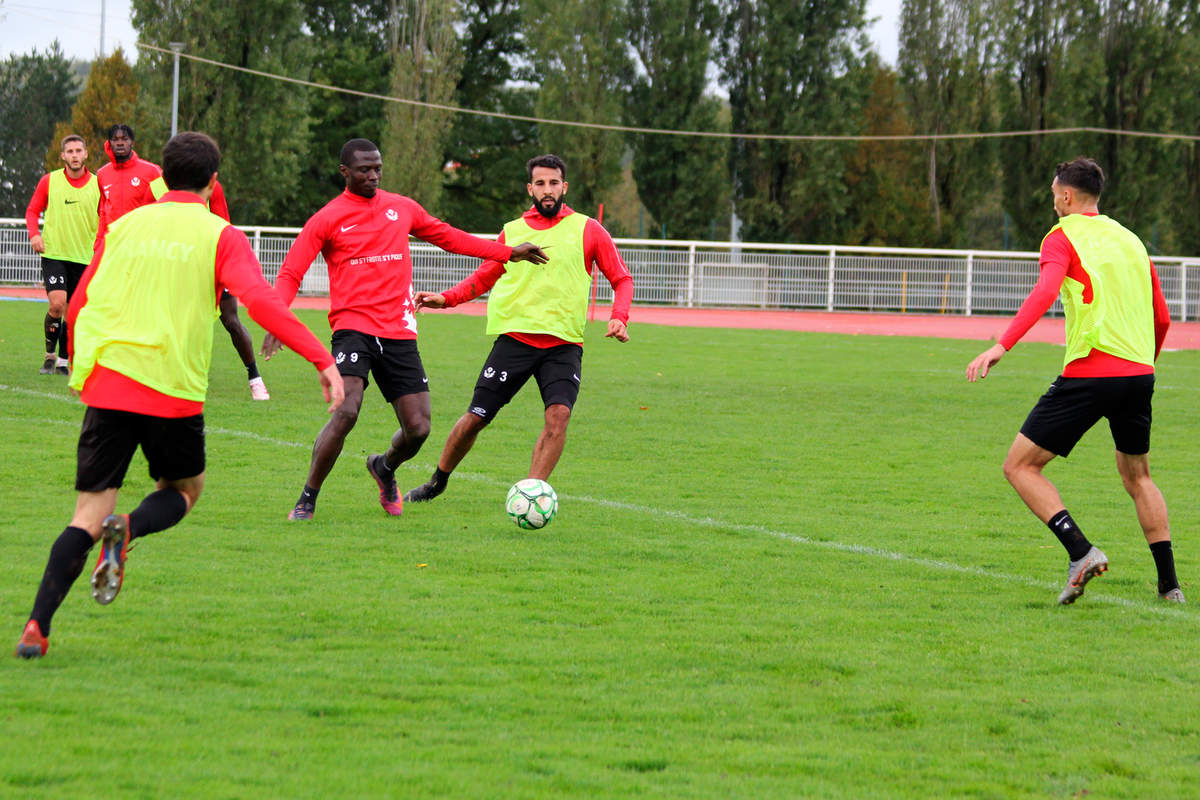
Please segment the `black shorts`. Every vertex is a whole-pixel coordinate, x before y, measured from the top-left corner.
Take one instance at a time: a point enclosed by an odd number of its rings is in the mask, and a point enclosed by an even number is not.
[[[1151,423],[1151,401],[1154,388],[1154,374],[1136,376],[1093,378],[1072,378],[1058,377],[1037,403],[1023,424],[1021,432],[1035,444],[1064,458],[1088,430],[1102,417],[1107,418],[1116,450],[1126,455],[1141,455],[1149,452]]]
[[[364,390],[369,384],[368,375],[373,375],[385,401],[390,404],[400,396],[428,392],[428,382],[415,340],[406,340],[382,338],[350,330],[340,330],[333,333],[330,348],[341,376],[355,376],[364,379]]]
[[[577,344],[564,344],[549,348],[538,348],[520,342],[506,335],[501,335],[496,340],[477,381],[469,412],[489,422],[516,394],[531,376],[535,377],[545,408],[556,403],[572,408],[578,398],[581,371],[582,347]]]
[[[58,291],[66,291],[69,300],[77,287],[82,276],[88,265],[70,261],[49,258],[42,256],[41,261],[41,267],[45,292]]]
[[[97,492],[121,486],[135,451],[140,446],[148,464],[150,477],[155,480],[177,480],[198,475],[205,471],[205,441],[203,414],[179,418],[163,418],[123,411],[88,407],[83,420],[77,451],[77,471],[75,487],[77,491]]]

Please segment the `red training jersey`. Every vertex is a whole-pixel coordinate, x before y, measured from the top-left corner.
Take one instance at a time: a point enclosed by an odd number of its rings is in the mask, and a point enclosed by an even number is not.
[[[412,295],[412,268],[409,243],[410,234],[452,253],[507,262],[513,250],[506,245],[471,235],[434,217],[411,198],[381,190],[369,199],[346,190],[309,218],[287,254],[274,287],[286,304],[290,304],[299,290],[303,277],[318,253],[323,255],[329,272],[330,294],[329,324],[334,331],[349,330],[390,339],[416,339],[417,326]]]
[[[595,219],[589,217],[585,224],[583,240],[584,264],[589,274],[593,274],[593,267],[598,266],[612,287],[614,295],[610,318],[627,324],[634,288],[632,278],[607,230]],[[445,299],[445,307],[450,308],[472,300],[490,290],[506,271],[505,264],[492,260],[486,260],[470,276],[442,294]],[[554,227],[565,217],[576,212],[564,204],[553,219],[547,219],[533,206],[523,214],[524,221],[534,230],[544,230]],[[545,348],[567,343],[554,335],[510,332],[507,336],[535,347]],[[503,231],[498,241],[505,241]]]
[[[254,320],[279,338],[281,342],[320,369],[333,365],[333,358],[307,327],[291,313],[262,275],[261,268],[244,233],[229,225],[220,234],[215,255],[215,292],[218,299],[225,288],[240,300]],[[81,391],[81,400],[89,406],[171,418],[190,416],[203,412],[203,403],[163,394],[116,371],[97,365]],[[68,307],[68,343],[73,356],[75,320],[87,301],[87,287],[104,253],[103,239],[82,277],[73,302]],[[190,192],[169,191],[158,202],[203,202],[200,196]]]
[[[1064,232],[1059,228],[1048,235],[1043,242],[1039,259],[1040,276],[1037,283],[998,342],[1007,350],[1011,349],[1045,313],[1058,297],[1065,277],[1070,277],[1083,285],[1083,302],[1090,303],[1092,296],[1092,284],[1090,276],[1083,267],[1077,252]],[[1067,364],[1062,373],[1063,377],[1079,378],[1129,376],[1154,373],[1154,367],[1120,358],[1093,348],[1088,354]],[[1155,333],[1155,360],[1161,350],[1170,322],[1170,314],[1153,261],[1149,263],[1153,294],[1153,309]]]
[[[41,177],[26,209],[25,220],[28,234],[31,239],[39,233],[38,218],[48,208],[49,198],[49,186],[50,174],[48,173]],[[86,168],[80,178],[72,178],[64,169],[64,175],[71,186],[78,188],[84,187],[93,175]]]
[[[139,158],[134,150],[125,162],[117,162],[107,141],[104,146],[111,162],[102,166],[96,173],[101,194],[97,235],[97,245],[103,238],[110,224],[133,209],[156,201],[150,183],[163,175],[160,166]]]

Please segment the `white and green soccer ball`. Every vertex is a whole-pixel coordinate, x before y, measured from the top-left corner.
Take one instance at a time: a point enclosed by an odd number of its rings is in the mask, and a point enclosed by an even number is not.
[[[553,519],[557,511],[557,496],[553,488],[543,480],[528,478],[518,482],[509,489],[506,499],[506,510],[510,518],[522,529],[539,529],[549,524]]]

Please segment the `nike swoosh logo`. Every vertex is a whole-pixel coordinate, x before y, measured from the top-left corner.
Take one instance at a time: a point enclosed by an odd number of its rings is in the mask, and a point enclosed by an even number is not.
[[[74,204],[79,202],[81,201],[75,200],[64,200],[65,205],[66,204]]]
[[[358,226],[358,223],[347,226],[341,226],[341,230],[342,232],[346,232],[352,229],[353,228]]]

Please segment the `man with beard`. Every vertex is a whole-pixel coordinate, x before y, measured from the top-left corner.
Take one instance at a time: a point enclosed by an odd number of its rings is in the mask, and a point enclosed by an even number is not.
[[[445,490],[449,476],[474,445],[476,437],[532,376],[536,379],[544,405],[544,427],[534,446],[528,477],[547,480],[562,455],[567,427],[580,385],[583,333],[594,266],[598,266],[614,289],[613,307],[605,336],[628,342],[627,324],[634,283],[609,234],[599,222],[564,205],[567,187],[564,161],[548,153],[529,160],[527,191],[535,203],[523,216],[506,224],[500,239],[529,240],[548,252],[551,260],[543,266],[515,265],[486,260],[472,275],[444,293],[416,292],[417,308],[449,308],[471,300],[489,290],[487,335],[498,335],[478,379],[469,408],[452,429],[431,480],[407,492],[404,500],[419,502],[432,500]]]
[[[295,298],[304,276],[319,252],[324,256],[329,276],[332,350],[345,384],[346,401],[317,435],[304,488],[288,518],[294,520],[312,520],[319,490],[341,453],[346,437],[356,424],[370,375],[374,376],[384,400],[392,407],[400,425],[385,453],[368,456],[365,466],[378,486],[380,505],[392,517],[402,514],[402,500],[395,481],[395,468],[418,453],[429,433],[431,416],[428,383],[418,350],[409,238],[410,234],[452,253],[511,262],[546,263],[547,257],[537,245],[526,242],[513,247],[470,235],[432,216],[413,199],[379,189],[383,165],[378,147],[367,139],[351,139],[342,148],[339,169],[347,188],[309,219],[284,259],[274,288],[288,305]],[[275,336],[267,336],[261,351],[269,358],[280,348]]]
[[[100,193],[96,176],[86,168],[87,155],[86,144],[81,136],[72,133],[61,140],[61,154],[65,168],[43,175],[27,207],[25,218],[32,249],[41,256],[42,275],[49,305],[44,321],[45,358],[40,374],[68,374],[67,334],[64,319],[68,304],[91,258],[98,220]],[[45,212],[44,232],[39,233],[38,217]]]

